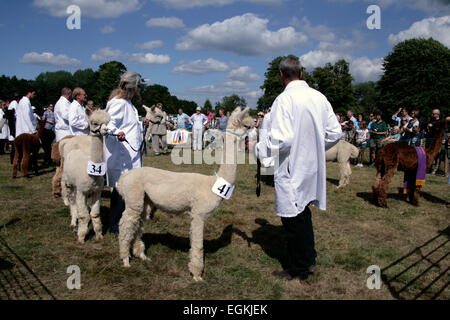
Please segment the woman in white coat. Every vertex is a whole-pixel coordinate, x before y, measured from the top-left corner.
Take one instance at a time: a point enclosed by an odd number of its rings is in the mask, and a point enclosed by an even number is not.
[[[127,72],[122,77],[119,86],[118,94],[109,101],[107,105],[106,110],[112,118],[108,125],[110,135],[105,138],[105,155],[107,167],[107,185],[114,189],[111,196],[110,215],[110,223],[109,227],[111,233],[118,233],[119,229],[119,222],[125,207],[125,203],[117,191],[117,182],[122,174],[132,169],[142,167],[142,157],[140,149],[143,139],[142,125],[139,121],[138,112],[130,100],[139,93],[138,89],[141,79],[137,73]]]

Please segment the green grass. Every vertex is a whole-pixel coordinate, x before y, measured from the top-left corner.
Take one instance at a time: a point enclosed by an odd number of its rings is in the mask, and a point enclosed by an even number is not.
[[[390,284],[384,283],[379,291],[366,289],[367,267],[374,264],[385,267],[435,236],[449,225],[450,210],[444,206],[450,201],[449,187],[444,177],[434,176],[428,178],[418,208],[408,204],[397,191],[402,184],[402,173],[396,173],[388,191],[388,209],[378,208],[371,203],[371,185],[375,176],[375,169],[354,167],[350,185],[338,190],[335,183],[340,177],[336,163],[327,163],[327,212],[312,208],[319,271],[306,282],[285,282],[274,277],[271,272],[281,268],[281,260],[285,258],[285,236],[280,220],[274,213],[274,188],[263,184],[261,198],[255,196],[255,165],[239,165],[236,188],[231,199],[224,202],[208,220],[205,229],[205,271],[202,283],[195,283],[189,274],[187,266],[189,259],[189,216],[156,212],[154,219],[145,224],[144,239],[149,261],[131,260],[131,268],[124,269],[119,257],[117,237],[107,233],[100,243],[91,238],[83,245],[77,243],[75,234],[70,227],[69,211],[60,199],[54,199],[51,192],[52,170],[44,169],[42,175],[28,179],[21,177],[12,180],[12,168],[9,164],[9,155],[0,156],[0,236],[33,271],[57,299],[396,299],[393,289],[402,287],[450,250],[450,245],[445,245],[429,257],[429,261],[424,260]],[[218,165],[173,165],[169,157],[144,157],[145,165],[174,171],[195,172],[212,175],[218,170]],[[401,293],[400,298],[410,299],[448,267],[450,259],[446,259]],[[437,246],[437,240],[386,271],[388,278],[400,272]],[[71,265],[79,265],[82,275],[82,289],[71,291],[66,288],[67,268]],[[446,274],[422,299],[430,299],[449,278]],[[101,212],[107,213],[109,207],[108,190],[105,189]],[[0,243],[0,259],[13,260]],[[450,299],[448,288],[440,294],[439,299]]]

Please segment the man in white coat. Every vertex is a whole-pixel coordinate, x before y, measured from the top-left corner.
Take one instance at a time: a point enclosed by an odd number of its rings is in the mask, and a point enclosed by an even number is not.
[[[288,244],[288,258],[287,265],[283,266],[284,270],[273,272],[276,276],[290,280],[296,277],[304,280],[315,270],[316,258],[313,229],[309,205],[311,204],[322,210],[326,210],[326,168],[325,151],[340,139],[342,132],[331,105],[323,94],[309,87],[305,81],[300,80],[302,75],[300,62],[297,58],[290,56],[281,60],[279,68],[282,82],[285,88],[272,105],[271,112],[270,126],[266,138],[255,146],[255,155],[261,159],[273,156],[277,156],[274,176],[276,197],[276,214],[281,217],[282,223],[287,234]]]
[[[55,115],[55,134],[56,142],[71,134],[69,126],[69,110],[71,103],[69,100],[72,94],[72,90],[68,88],[63,88],[61,91],[61,96],[55,105],[54,111]]]
[[[82,88],[75,88],[72,95],[73,101],[69,108],[68,116],[69,124],[69,128],[71,135],[77,136],[84,135],[89,135],[89,122],[88,117],[85,110],[84,104],[87,100],[87,96],[85,92]]]
[[[107,166],[107,185],[113,188],[111,196],[110,208],[109,227],[111,233],[119,233],[119,222],[125,209],[125,203],[117,191],[117,182],[122,174],[132,169],[142,167],[142,156],[140,151],[143,140],[143,131],[137,110],[131,101],[133,97],[139,93],[138,89],[141,79],[137,73],[131,72],[127,72],[121,76],[118,93],[107,103],[106,110],[111,117],[108,127],[110,135],[105,138],[105,155]]]
[[[32,106],[30,100],[36,96],[36,93],[34,89],[31,88],[27,90],[27,94],[22,98],[16,108],[16,129],[15,136],[16,138],[24,133],[34,134],[37,130],[37,120],[33,113]]]
[[[203,130],[208,121],[207,117],[203,114],[201,113],[201,109],[202,108],[198,107],[196,109],[196,113],[192,115],[189,119],[190,122],[193,126],[193,150],[196,151],[201,151],[202,149],[202,144]]]

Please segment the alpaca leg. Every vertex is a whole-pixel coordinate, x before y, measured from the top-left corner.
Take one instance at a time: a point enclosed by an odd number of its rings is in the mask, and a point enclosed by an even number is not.
[[[88,232],[88,227],[90,218],[89,213],[89,212],[86,201],[86,195],[79,191],[77,191],[76,194],[76,204],[78,216],[78,241],[83,244],[85,242],[85,238]]]
[[[62,171],[61,167],[57,167],[56,170],[55,174],[52,179],[52,183],[53,195],[56,197],[60,197],[62,193],[62,189],[61,182]]]
[[[421,186],[416,186],[414,189],[413,200],[412,198],[412,203],[414,206],[418,206],[419,204],[419,199],[421,188]]]
[[[18,167],[19,157],[19,152],[17,146],[18,145],[15,145],[16,149],[14,154],[13,165],[13,178],[16,178],[17,176]]]
[[[94,230],[96,235],[96,239],[98,240],[102,240],[103,239],[102,232],[102,225],[100,216],[101,196],[101,192],[97,192],[99,193],[94,193],[92,196],[92,204],[90,214],[90,216],[92,220]]]
[[[25,152],[27,151],[23,152],[23,156],[21,166],[21,170],[24,176],[28,177],[28,173],[29,165],[30,156],[29,152]]]
[[[350,162],[347,162],[346,165],[346,167],[344,179],[344,186],[348,185],[349,184],[349,180],[352,173],[351,166],[350,167]]]
[[[145,245],[141,238],[142,238],[143,231],[144,227],[144,221],[141,216],[141,219],[139,225],[138,231],[134,240],[133,247],[133,254],[134,256],[139,258],[144,261],[148,259],[144,252],[145,250]]]
[[[39,149],[37,149],[36,152],[33,152],[32,159],[32,165],[33,163],[34,170],[36,177],[38,174],[38,157]]]
[[[190,236],[191,247],[190,250],[190,261],[188,266],[191,273],[195,281],[201,281],[204,267],[203,250],[204,223],[203,218],[193,214],[192,221],[191,219]]]
[[[139,231],[141,220],[141,212],[132,209],[127,207],[123,213],[122,217],[119,224],[119,241],[120,257],[123,261],[125,267],[130,267],[129,261],[131,244],[136,237]]]
[[[383,207],[387,207],[387,190],[389,186],[391,180],[397,170],[396,167],[390,167],[392,168],[387,168],[386,173],[383,177],[380,184],[378,196],[378,204]]]
[[[345,186],[345,179],[347,168],[346,169],[347,163],[343,162],[345,163],[339,163],[339,167],[340,177],[339,184],[337,188],[341,188],[341,187]]]

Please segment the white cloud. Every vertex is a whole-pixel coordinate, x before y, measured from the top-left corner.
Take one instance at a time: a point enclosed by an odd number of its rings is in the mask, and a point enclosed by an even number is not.
[[[161,3],[168,7],[178,9],[185,9],[197,7],[212,6],[222,6],[227,5],[238,2],[246,2],[255,4],[272,5],[277,5],[281,4],[284,0],[152,0],[155,2]]]
[[[170,57],[167,55],[157,55],[150,53],[143,54],[141,53],[136,53],[129,55],[129,56],[128,60],[133,63],[140,64],[166,64],[170,63]]]
[[[62,67],[77,67],[81,65],[81,63],[78,59],[71,58],[64,54],[59,55],[55,56],[52,52],[44,52],[40,54],[35,52],[30,52],[32,53],[27,53],[21,58],[19,62],[23,64],[27,64],[43,66]]]
[[[216,50],[233,52],[242,55],[254,56],[266,54],[272,52],[279,52],[296,48],[308,40],[307,36],[300,32],[296,32],[293,27],[282,28],[276,31],[271,31],[267,29],[268,19],[262,19],[251,13],[248,13],[241,16],[237,16],[220,22],[216,22],[210,25],[205,24],[192,30],[180,41],[176,45],[176,50]]]
[[[209,58],[205,60],[197,60],[184,64],[178,66],[173,69],[173,73],[188,74],[205,74],[217,72],[226,72],[229,68],[227,64],[211,58]]]
[[[380,58],[370,59],[366,57],[362,57],[354,59],[350,62],[350,72],[354,78],[356,82],[374,81],[378,80],[383,73],[382,64],[384,59]]]
[[[154,40],[156,41],[149,41],[141,44],[137,44],[136,47],[137,48],[146,50],[150,50],[159,48],[163,46],[163,41],[159,40]]]
[[[127,13],[133,12],[138,10],[142,7],[140,0],[129,0],[125,1],[119,0],[34,0],[33,5],[41,9],[52,16],[61,17],[68,16],[66,10],[71,5],[78,5],[81,9],[82,16],[85,16],[93,18],[115,18]]]
[[[108,26],[103,26],[105,27],[101,28],[100,32],[104,34],[107,34],[112,33],[116,31],[114,27],[107,25]]]
[[[295,27],[304,32],[308,36],[316,40],[323,41],[335,41],[335,35],[330,28],[324,25],[312,26],[310,21],[305,17],[302,18],[301,21],[296,17],[292,17],[290,24]]]
[[[424,19],[420,21],[413,23],[409,29],[400,32],[396,34],[390,34],[388,39],[392,45],[405,40],[413,38],[426,38],[433,37],[434,39],[439,41],[448,47],[450,47],[450,15],[437,18],[433,17]]]
[[[258,81],[260,78],[260,76],[254,73],[253,73],[251,68],[247,66],[241,66],[236,69],[232,70],[227,77],[227,78],[231,80],[242,81]]]
[[[183,28],[185,27],[185,25],[181,19],[174,17],[162,17],[160,18],[153,18],[147,21],[146,24],[147,27],[155,27],[170,28],[174,29]]]
[[[318,49],[320,50],[316,50],[310,51],[300,57],[300,61],[303,67],[304,67],[308,70],[311,70],[317,67],[322,67],[328,62],[332,64],[341,59],[346,59],[348,62],[352,56],[344,54],[325,50]]]
[[[108,47],[99,50],[90,57],[92,61],[100,62],[104,62],[114,60],[125,60],[131,63],[140,64],[166,64],[170,63],[170,56],[166,55],[157,55],[150,53],[136,53],[128,54],[130,53],[125,53],[119,50],[115,50]]]
[[[223,84],[225,87],[234,88],[245,88],[247,87],[247,83],[243,81],[233,80],[227,80],[223,82]]]

